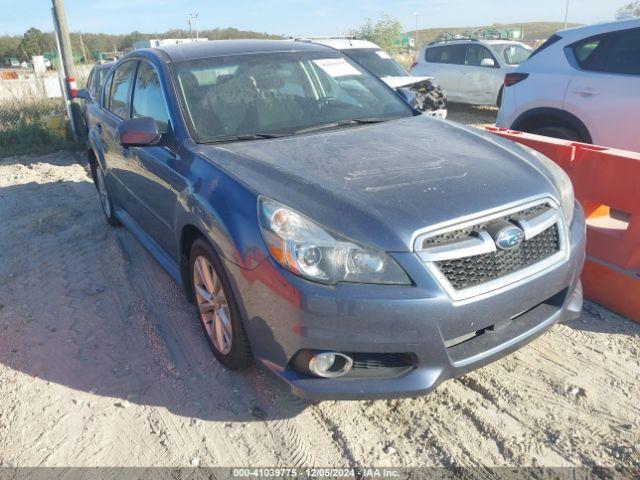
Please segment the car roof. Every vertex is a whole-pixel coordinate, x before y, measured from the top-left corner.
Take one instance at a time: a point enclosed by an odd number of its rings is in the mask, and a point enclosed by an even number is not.
[[[141,49],[149,51],[162,51],[173,61],[180,61],[221,56],[246,54],[261,53],[288,52],[321,51],[328,51],[329,49],[320,45],[303,42],[298,42],[291,40],[219,40],[177,44],[157,47],[150,49]]]
[[[109,69],[114,66],[116,62],[107,62],[109,63],[98,64],[94,64],[92,68],[94,70],[102,70]]]
[[[351,38],[314,37],[308,38],[297,38],[296,41],[323,45],[337,50],[358,49],[382,49],[378,45],[370,41]]]
[[[447,45],[472,44],[504,45],[506,44],[515,45],[515,44],[524,46],[529,48],[527,45],[521,42],[513,40],[486,39],[453,39],[446,41],[439,41],[433,42],[427,45],[426,44],[426,48],[438,47]]]
[[[577,39],[586,38],[597,35],[613,31],[622,30],[633,28],[640,28],[640,19],[630,19],[626,20],[618,21],[582,26],[558,31],[557,34],[564,39]]]

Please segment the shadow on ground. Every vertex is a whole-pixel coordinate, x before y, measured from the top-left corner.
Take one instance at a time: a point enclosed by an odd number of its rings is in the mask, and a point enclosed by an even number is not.
[[[294,396],[279,381],[255,367],[240,373],[230,372],[214,360],[198,324],[194,308],[185,298],[181,290],[125,229],[109,227],[103,219],[95,189],[84,168],[76,165],[73,181],[30,182],[0,188],[0,315],[0,363],[35,378],[113,399],[114,403],[126,402],[162,406],[182,416],[236,422],[295,417],[308,405]],[[69,167],[71,159],[58,163]]]

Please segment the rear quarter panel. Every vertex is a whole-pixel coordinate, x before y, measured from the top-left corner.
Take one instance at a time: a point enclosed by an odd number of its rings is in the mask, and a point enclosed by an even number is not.
[[[564,109],[565,103],[565,97],[571,80],[572,70],[566,59],[562,48],[557,48],[554,44],[553,51],[543,51],[539,55],[524,62],[513,71],[515,72],[528,73],[529,77],[515,85],[505,88],[505,94],[497,125],[501,127],[509,128],[518,117],[524,113],[535,108],[551,108]]]

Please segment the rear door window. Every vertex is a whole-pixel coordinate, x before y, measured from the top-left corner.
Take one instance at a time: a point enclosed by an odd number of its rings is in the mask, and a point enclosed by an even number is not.
[[[467,45],[452,45],[443,47],[442,46],[441,63],[463,65],[465,61]]]
[[[633,29],[613,34],[610,40],[611,44],[606,56],[605,71],[611,73],[619,74],[640,75],[640,29]]]
[[[117,116],[123,119],[127,118],[129,113],[129,105],[131,86],[137,62],[135,61],[128,61],[118,66],[113,75],[113,85],[111,91],[111,96],[109,110]]]
[[[572,46],[576,60],[581,69],[591,71],[606,72],[616,74],[640,75],[640,29],[635,29],[613,32],[584,40]]]
[[[425,53],[425,58],[426,62],[435,63],[440,63],[441,60],[442,48],[438,47],[434,47],[432,48],[428,48]]]

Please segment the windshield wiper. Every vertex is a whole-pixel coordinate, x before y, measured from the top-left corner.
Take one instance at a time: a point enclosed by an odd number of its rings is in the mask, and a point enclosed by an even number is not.
[[[261,139],[265,139],[278,138],[291,135],[287,133],[269,133],[255,132],[253,133],[245,133],[233,135],[229,135],[215,138],[211,140],[203,142],[204,143],[209,144],[242,141],[247,141]]]
[[[395,119],[394,118],[376,117],[370,117],[366,118],[357,118],[344,120],[322,124],[312,126],[297,130],[292,133],[297,134],[302,134],[321,130],[339,128],[347,126],[379,123]]]

